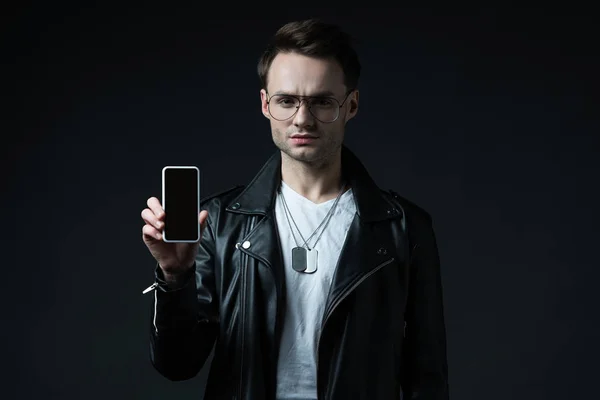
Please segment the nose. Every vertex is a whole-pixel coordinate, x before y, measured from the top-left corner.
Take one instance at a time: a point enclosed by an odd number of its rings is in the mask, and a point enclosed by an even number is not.
[[[315,120],[311,113],[309,109],[309,103],[303,99],[300,103],[296,114],[293,121],[294,125],[299,127],[310,126],[314,125]]]

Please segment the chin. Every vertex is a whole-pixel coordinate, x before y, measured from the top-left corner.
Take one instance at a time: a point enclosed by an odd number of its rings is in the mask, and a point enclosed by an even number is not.
[[[315,147],[299,147],[291,148],[286,151],[286,154],[297,161],[304,162],[312,162],[320,160],[322,158],[320,152]]]

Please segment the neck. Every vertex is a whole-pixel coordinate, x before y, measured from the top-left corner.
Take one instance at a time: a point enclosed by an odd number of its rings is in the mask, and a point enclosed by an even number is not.
[[[317,204],[330,200],[337,197],[341,189],[342,179],[341,156],[341,151],[339,151],[325,162],[315,163],[311,163],[301,162],[293,159],[286,154],[282,152],[281,174],[282,180],[296,192]]]

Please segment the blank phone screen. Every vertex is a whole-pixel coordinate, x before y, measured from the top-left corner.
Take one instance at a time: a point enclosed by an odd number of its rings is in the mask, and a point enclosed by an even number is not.
[[[187,241],[196,241],[198,238],[199,223],[198,218],[199,196],[199,181],[198,170],[194,168],[166,168],[164,171],[164,202],[163,207],[165,211],[165,225],[164,227],[166,240]]]

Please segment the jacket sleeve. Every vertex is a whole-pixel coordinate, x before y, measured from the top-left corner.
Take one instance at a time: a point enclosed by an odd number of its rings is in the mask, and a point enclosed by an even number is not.
[[[425,218],[417,222],[409,223],[409,241],[411,245],[409,276],[409,289],[405,319],[405,336],[403,348],[402,373],[400,377],[404,400],[445,400],[449,398],[445,324],[443,308],[443,298],[438,249],[430,215],[424,212]]]
[[[154,367],[160,374],[173,381],[185,380],[195,377],[206,361],[211,351],[218,333],[218,301],[216,294],[214,277],[215,237],[211,226],[210,216],[203,231],[194,267],[190,271],[181,287],[171,290],[167,287],[161,268],[157,265],[155,271],[156,284],[150,330],[150,358]]]

